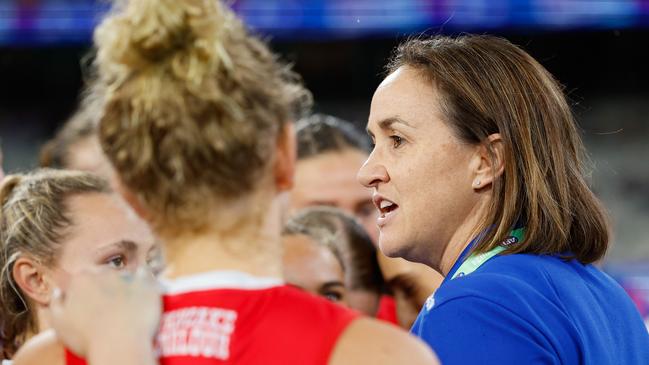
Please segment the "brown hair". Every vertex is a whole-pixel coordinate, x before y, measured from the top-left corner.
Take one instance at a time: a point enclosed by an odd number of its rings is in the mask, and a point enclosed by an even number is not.
[[[339,152],[349,149],[353,149],[361,151],[366,154],[370,153],[372,148],[371,141],[368,136],[357,128],[350,122],[333,116],[321,114],[314,114],[295,123],[298,143],[298,159],[304,159],[328,152]]]
[[[363,228],[356,220],[339,209],[331,207],[322,206],[306,208],[296,213],[286,225],[284,231],[284,235],[301,234],[309,237],[323,245],[332,249],[341,262],[344,269],[347,283],[352,290],[362,289],[380,293],[383,287],[383,280],[376,256],[376,250],[370,238]]]
[[[387,69],[390,73],[402,66],[412,67],[422,73],[440,94],[440,109],[445,122],[452,127],[462,141],[474,144],[483,143],[490,134],[499,133],[504,143],[505,173],[493,183],[493,199],[487,216],[476,232],[484,231],[485,235],[473,249],[477,252],[485,252],[498,245],[515,225],[524,225],[526,229],[523,241],[508,247],[507,253],[564,254],[583,263],[591,263],[601,258],[607,250],[609,239],[609,230],[606,216],[600,203],[588,187],[584,175],[584,148],[573,116],[560,85],[553,76],[528,54],[505,39],[489,36],[466,35],[454,38],[442,36],[407,41],[398,47]]]
[[[302,86],[299,77],[277,58],[261,40],[251,35],[230,10],[218,1],[186,0],[139,0],[119,3],[95,31],[95,41],[98,48],[96,63],[105,98],[104,113],[100,120],[100,139],[104,150],[118,172],[123,183],[142,199],[153,215],[152,220],[158,230],[179,227],[190,230],[200,229],[209,223],[205,213],[214,203],[212,199],[235,199],[252,190],[263,177],[278,136],[285,123],[299,119],[310,102],[310,95]]]
[[[73,224],[68,215],[66,207],[66,199],[72,195],[87,193],[109,193],[110,189],[107,183],[98,177],[82,172],[64,171],[44,169],[23,175],[10,175],[5,178],[0,186],[0,303],[0,333],[4,357],[10,358],[28,333],[38,332],[36,318],[30,310],[29,302],[22,294],[13,280],[13,264],[20,255],[28,255],[44,265],[53,266],[58,258],[61,243],[65,236],[66,229]]]

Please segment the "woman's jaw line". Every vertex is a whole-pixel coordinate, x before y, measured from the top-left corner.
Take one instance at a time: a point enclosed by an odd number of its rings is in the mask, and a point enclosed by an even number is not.
[[[399,244],[398,247],[389,248],[394,245],[387,244],[383,240],[384,231],[390,230],[392,221],[398,216],[386,217],[384,220],[384,224],[379,226],[380,230],[379,246],[381,250],[386,256],[396,258],[402,258],[408,261],[420,263],[428,266],[435,270],[445,277],[448,274],[462,253],[471,242],[477,233],[475,228],[479,226],[482,209],[480,202],[473,207],[470,213],[466,216],[454,230],[442,235],[450,238],[442,239],[438,239],[416,238],[417,243],[412,242]],[[398,214],[399,212],[394,211],[387,214]],[[421,245],[426,245],[426,247],[417,247]]]

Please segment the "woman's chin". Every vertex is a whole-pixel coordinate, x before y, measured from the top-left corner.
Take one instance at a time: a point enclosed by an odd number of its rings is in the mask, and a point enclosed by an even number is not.
[[[407,250],[405,244],[390,239],[382,234],[379,238],[379,247],[381,251],[385,256],[393,258],[405,258]]]

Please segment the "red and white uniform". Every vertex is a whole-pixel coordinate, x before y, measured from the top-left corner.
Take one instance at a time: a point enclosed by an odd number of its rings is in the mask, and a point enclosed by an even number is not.
[[[331,353],[340,335],[358,314],[333,303],[286,285],[275,279],[255,277],[241,272],[210,272],[164,283],[166,288],[163,298],[164,311],[155,344],[161,365],[183,365],[260,364],[270,365],[311,364],[327,364]],[[86,365],[85,361],[66,351],[66,365]]]

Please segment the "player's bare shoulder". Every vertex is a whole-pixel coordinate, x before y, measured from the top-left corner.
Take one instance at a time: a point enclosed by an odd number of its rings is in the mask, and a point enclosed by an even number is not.
[[[20,349],[14,358],[13,365],[65,365],[65,350],[63,346],[58,340],[53,330],[45,331],[37,335],[25,343]]]
[[[400,364],[417,364],[436,365],[440,363],[428,346],[415,337],[395,326],[368,318],[362,318],[351,323],[339,339],[329,361],[329,365],[346,365],[366,363],[379,365]]]

